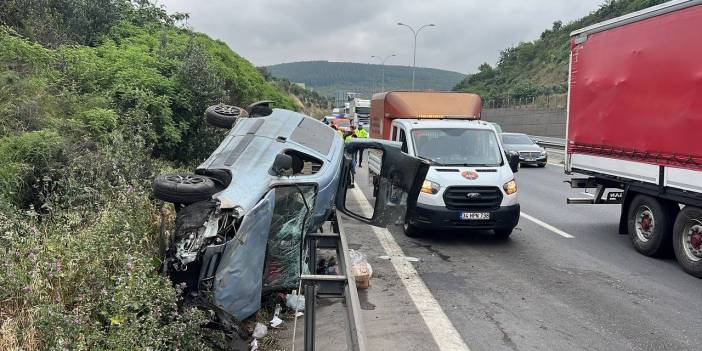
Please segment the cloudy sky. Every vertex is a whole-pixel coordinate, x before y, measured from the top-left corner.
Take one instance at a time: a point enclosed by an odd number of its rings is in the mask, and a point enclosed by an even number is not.
[[[415,26],[433,22],[437,26],[423,30],[419,36],[417,47],[417,65],[452,70],[464,73],[475,72],[478,65],[483,62],[494,64],[501,49],[517,43],[536,39],[543,30],[550,27],[554,21],[561,20],[565,23],[581,17],[597,9],[604,0],[428,0],[416,1],[382,0],[158,0],[170,12],[188,12],[191,16],[187,24],[194,29],[226,42],[231,48],[258,66],[305,60],[327,60],[331,61],[372,62],[371,55],[398,54],[389,60],[387,64],[412,65],[412,35],[408,28],[397,26],[398,21]]]

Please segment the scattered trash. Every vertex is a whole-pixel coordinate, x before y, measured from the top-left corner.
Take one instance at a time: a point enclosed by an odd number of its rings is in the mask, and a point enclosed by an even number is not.
[[[259,339],[264,337],[267,333],[267,326],[261,323],[256,323],[253,334],[252,335],[254,339]]]
[[[304,315],[304,313],[300,311],[298,311],[295,315],[296,318],[300,317]]]
[[[419,262],[420,260],[419,258],[406,256],[405,258],[404,256],[405,260],[406,260],[410,262]]]
[[[253,340],[250,344],[250,351],[257,351],[258,349],[258,344],[257,339],[253,339]]]
[[[336,256],[332,255],[322,255],[318,260],[316,264],[316,274],[325,275],[339,275],[338,265],[337,261]]]
[[[286,300],[286,306],[292,310],[303,311],[305,310],[305,303],[304,296],[298,295],[297,296],[296,291],[293,291],[293,293],[287,295]]]
[[[272,328],[276,328],[281,324],[283,323],[283,320],[279,318],[279,316],[281,309],[281,307],[278,303],[275,307],[274,315],[270,322],[270,324]]]
[[[383,256],[379,256],[378,259],[386,260],[390,260],[391,258],[390,256],[384,255]]]
[[[351,262],[351,272],[354,277],[356,284],[358,288],[367,289],[370,285],[370,279],[372,275],[372,266],[368,263],[366,255],[358,251],[352,249],[348,251]]]

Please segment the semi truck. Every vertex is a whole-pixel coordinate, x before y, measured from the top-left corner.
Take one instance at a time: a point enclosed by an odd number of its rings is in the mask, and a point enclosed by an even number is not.
[[[621,234],[628,234],[635,249],[646,256],[664,256],[673,253],[684,270],[697,277],[702,277],[702,143],[702,47],[699,36],[702,31],[702,0],[676,0],[574,31],[571,35],[565,171],[575,176],[569,181],[572,188],[595,188],[594,198],[568,198],[568,204],[621,204],[619,230]]]
[[[493,124],[480,120],[481,99],[477,94],[450,92],[419,92],[395,91],[375,94],[371,102],[370,133],[372,138],[401,142],[401,151],[429,162],[430,166],[415,206],[408,208],[403,225],[404,233],[410,237],[436,230],[493,230],[497,237],[508,238],[520,219],[520,208],[514,174],[518,169],[519,153],[506,153]],[[379,156],[370,152],[368,159],[370,181],[374,186],[374,197],[379,185]]]
[[[347,113],[355,126],[363,125],[367,126],[370,121],[370,105],[371,101],[367,99],[361,99],[354,96],[349,98],[348,105],[348,111]]]

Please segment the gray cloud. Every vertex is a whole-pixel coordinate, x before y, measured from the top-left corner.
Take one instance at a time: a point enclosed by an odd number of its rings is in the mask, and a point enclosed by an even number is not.
[[[417,52],[417,65],[452,70],[465,73],[474,72],[481,62],[494,63],[502,49],[520,42],[533,40],[556,20],[561,20],[565,23],[581,17],[597,9],[602,0],[427,0],[423,1],[379,0],[350,0],[341,1],[319,0],[159,0],[169,12],[188,12],[191,16],[188,24],[194,29],[226,42],[231,48],[257,65],[263,65],[304,60],[317,60],[371,62],[370,55],[398,54],[387,64],[412,65],[412,37],[410,31],[395,24],[399,21],[412,25],[435,23],[438,27],[425,29],[419,36]]]

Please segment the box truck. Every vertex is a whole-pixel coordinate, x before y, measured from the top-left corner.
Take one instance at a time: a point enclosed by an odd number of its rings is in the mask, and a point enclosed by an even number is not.
[[[620,233],[629,235],[636,250],[647,256],[664,255],[672,250],[684,271],[702,278],[702,109],[702,46],[699,41],[702,30],[702,0],[669,2],[572,32],[571,39],[565,173],[587,176],[571,179],[570,183],[573,188],[596,188],[594,198],[568,198],[569,204],[621,204]]]
[[[481,100],[477,94],[450,92],[415,92],[397,91],[374,94],[371,103],[371,137],[399,142],[403,153],[429,161],[430,167],[415,206],[408,209],[403,225],[405,233],[410,236],[436,230],[493,230],[498,237],[507,238],[519,221],[520,209],[514,172],[518,170],[519,154],[513,153],[506,154],[493,124],[480,120]],[[371,153],[368,158],[369,174],[376,190],[379,185],[379,157]]]

